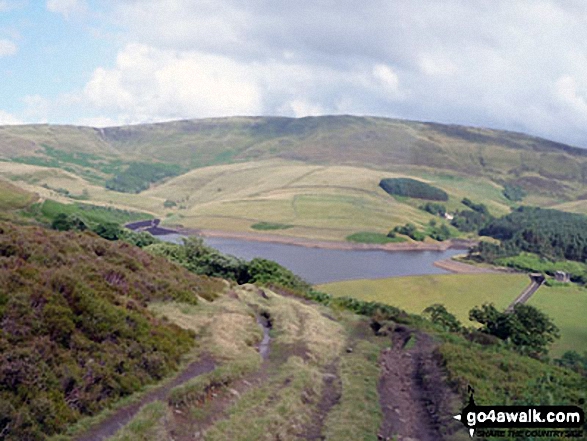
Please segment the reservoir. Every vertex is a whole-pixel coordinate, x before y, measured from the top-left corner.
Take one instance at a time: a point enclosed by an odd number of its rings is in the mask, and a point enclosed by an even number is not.
[[[248,260],[259,257],[275,261],[282,265],[312,284],[319,284],[345,280],[383,278],[390,277],[449,273],[432,265],[435,261],[449,258],[457,254],[463,254],[464,250],[428,251],[393,251],[371,250],[343,250],[316,248],[276,243],[249,241],[240,239],[208,237],[203,240],[208,245],[224,253]],[[158,236],[158,239],[181,243],[181,236],[177,235]]]

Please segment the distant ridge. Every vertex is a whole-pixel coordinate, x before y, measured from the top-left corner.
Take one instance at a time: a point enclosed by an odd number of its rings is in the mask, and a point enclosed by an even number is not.
[[[357,165],[389,171],[408,166],[487,177],[498,183],[514,181],[523,186],[560,187],[558,181],[587,183],[587,150],[533,136],[508,131],[366,116],[333,115],[299,118],[277,117],[232,117],[186,120],[103,128],[49,125],[0,126],[0,159],[12,160],[24,157],[46,158],[48,148],[73,154],[84,154],[130,161],[162,162],[177,164],[189,169],[212,165],[271,159],[293,160],[311,164],[334,165]]]

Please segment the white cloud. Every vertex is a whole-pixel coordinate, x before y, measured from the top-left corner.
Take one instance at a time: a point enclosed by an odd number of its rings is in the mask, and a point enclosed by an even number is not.
[[[434,54],[422,53],[419,58],[418,63],[422,72],[427,75],[432,76],[443,76],[452,75],[457,72],[457,66],[448,58],[441,54]]]
[[[46,7],[48,11],[60,14],[67,19],[84,14],[87,10],[87,5],[84,0],[47,0]]]
[[[0,57],[13,55],[17,53],[18,48],[15,43],[9,40],[5,39],[0,39]]]
[[[225,55],[213,55],[195,51],[178,51],[135,44],[130,44],[118,53],[115,68],[100,67],[95,70],[79,98],[95,108],[107,113],[112,119],[130,123],[171,119],[237,115],[277,114],[297,117],[341,112],[341,108],[347,109],[354,104],[360,109],[363,101],[395,101],[403,96],[398,76],[389,65],[379,64],[366,69],[359,65],[352,69],[328,67],[318,64],[293,63],[288,60],[266,60],[262,62],[234,59]]]
[[[75,124],[82,126],[100,128],[117,126],[125,123],[106,117],[87,117],[85,118],[81,118],[76,121]]]
[[[161,119],[259,113],[261,109],[261,97],[254,78],[247,68],[224,57],[193,53],[180,53],[156,49],[141,45],[128,45],[118,54],[116,66],[111,69],[97,68],[82,93],[94,106],[124,115],[125,120],[133,122]]]
[[[380,81],[385,90],[393,94],[399,93],[399,80],[398,76],[391,67],[383,64],[376,64],[373,69],[373,74],[376,79]]]
[[[23,123],[20,119],[13,115],[9,113],[2,110],[0,110],[0,125],[14,125],[23,124]]]
[[[288,115],[292,115],[295,117],[299,117],[312,116],[323,115],[325,112],[323,107],[317,103],[313,103],[303,100],[294,99],[293,101],[287,103],[281,108],[279,113]]]
[[[312,115],[324,113],[350,113],[371,114],[519,130],[587,146],[587,129],[583,129],[587,102],[587,20],[587,5],[581,1],[530,0],[408,1],[367,0],[359,6],[352,0],[329,1],[301,0],[289,2],[213,0],[109,0],[104,3],[111,19],[98,30],[120,44],[116,62],[100,61],[84,87],[70,103],[77,117],[119,122],[155,121],[161,119],[257,114]],[[88,6],[83,0],[47,0],[47,8],[70,18]]]

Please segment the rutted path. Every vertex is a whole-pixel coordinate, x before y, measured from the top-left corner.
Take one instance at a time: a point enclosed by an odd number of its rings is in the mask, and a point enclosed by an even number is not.
[[[325,420],[332,409],[341,399],[342,391],[342,385],[338,370],[338,360],[328,367],[323,375],[323,385],[322,394],[318,403],[317,411],[313,416],[312,422],[306,429],[305,434],[300,438],[307,440],[321,440],[325,439],[322,434]]]
[[[225,417],[226,410],[247,391],[252,387],[257,386],[265,382],[267,377],[268,361],[271,341],[270,332],[272,325],[271,317],[267,313],[262,313],[256,317],[258,325],[263,329],[263,338],[257,347],[263,362],[258,370],[247,375],[235,381],[226,388],[210,390],[207,399],[198,406],[206,408],[199,419],[189,415],[189,408],[193,405],[173,410],[172,417],[166,424],[168,431],[175,441],[187,441],[200,440],[204,435],[207,429],[217,421]]]
[[[117,431],[130,422],[142,407],[155,401],[165,401],[170,391],[175,387],[183,384],[200,375],[210,372],[215,369],[216,365],[213,359],[208,356],[204,356],[203,358],[190,364],[184,371],[169,382],[148,393],[138,401],[118,409],[114,413],[82,435],[75,437],[75,441],[100,441],[105,440],[116,434]],[[270,340],[269,331],[271,327],[271,319],[263,314],[257,318],[258,325],[263,329],[263,338],[258,347],[259,352],[264,361],[267,359],[270,347]],[[229,391],[229,396],[231,393],[239,395],[235,388],[240,388],[241,392],[252,383],[244,379],[237,382]],[[216,406],[219,413],[222,409],[222,402],[220,399]],[[254,374],[248,378],[253,381],[253,376],[258,376],[258,374]],[[181,411],[177,415],[181,420]]]
[[[422,333],[414,333],[402,326],[398,326],[392,334],[392,347],[383,351],[381,357],[381,376],[378,388],[383,419],[378,435],[380,440],[415,441],[436,441],[444,439],[440,429],[450,423],[450,409],[451,393],[444,384],[442,372],[433,357],[434,343],[429,335]]]
[[[129,422],[143,406],[158,400],[164,400],[171,389],[190,380],[198,376],[211,371],[215,368],[215,363],[210,357],[205,356],[199,360],[190,364],[185,370],[171,381],[156,389],[147,393],[145,396],[138,401],[116,410],[114,413],[82,435],[74,438],[77,441],[99,441],[104,440],[112,436],[121,428]]]

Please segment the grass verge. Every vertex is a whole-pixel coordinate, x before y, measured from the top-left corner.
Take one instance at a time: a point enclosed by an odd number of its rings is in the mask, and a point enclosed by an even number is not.
[[[402,237],[397,237],[391,238],[381,233],[367,232],[358,232],[350,235],[346,237],[346,241],[354,242],[372,244],[378,244],[395,243],[406,242],[407,240]]]
[[[345,354],[341,359],[340,366],[340,374],[342,385],[342,396],[339,404],[332,409],[325,422],[324,433],[327,440],[337,440],[346,439],[370,441],[376,441],[382,417],[377,389],[380,373],[378,360],[383,344],[386,340],[382,340],[375,343],[363,340],[357,343],[352,353]]]
[[[283,224],[279,223],[263,222],[259,222],[252,225],[251,226],[252,229],[259,230],[281,230],[286,229],[293,228],[293,225]]]

